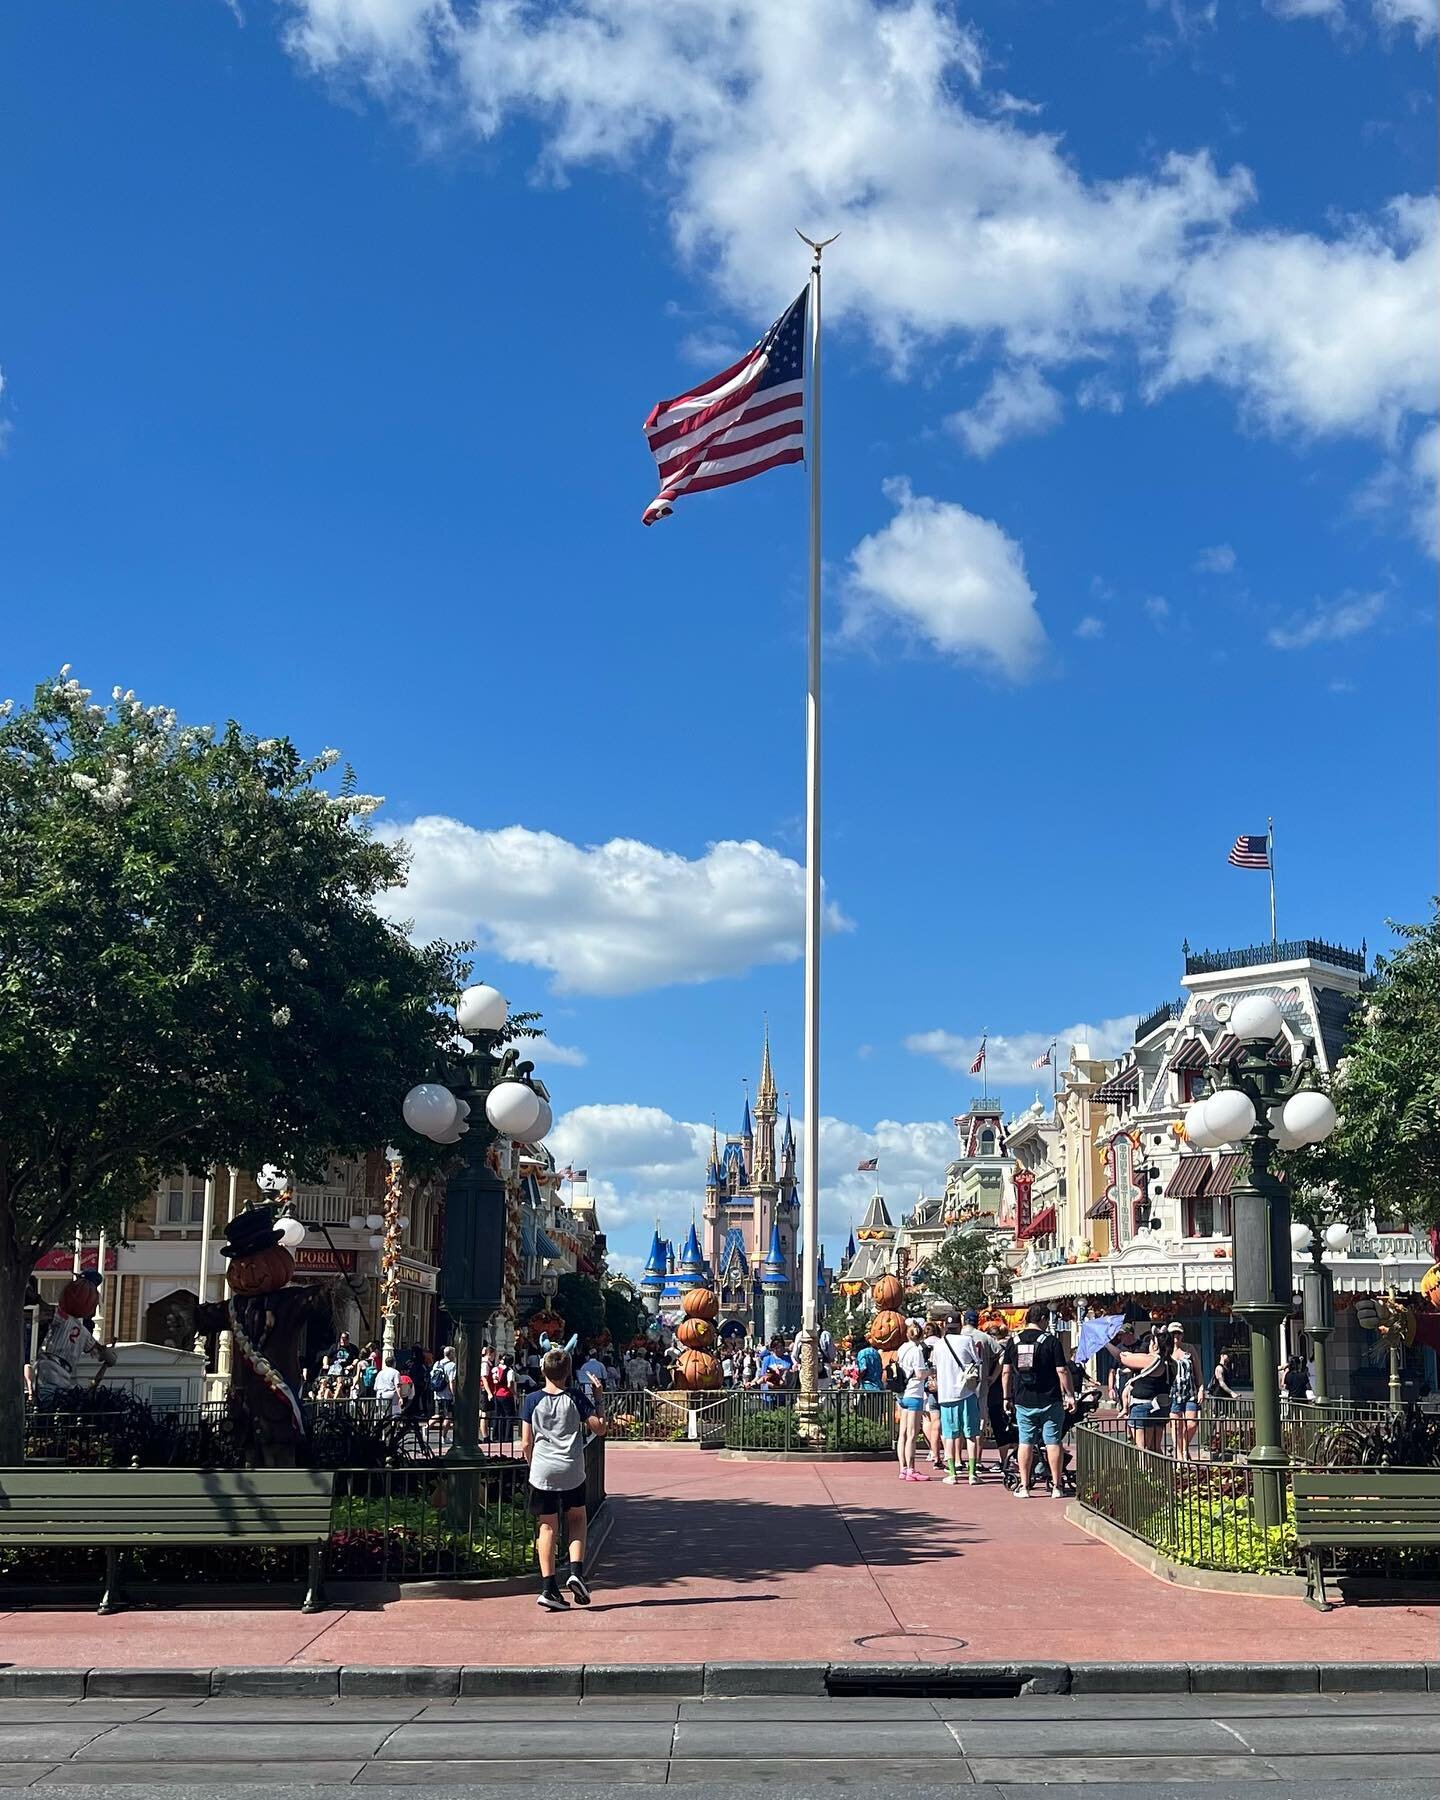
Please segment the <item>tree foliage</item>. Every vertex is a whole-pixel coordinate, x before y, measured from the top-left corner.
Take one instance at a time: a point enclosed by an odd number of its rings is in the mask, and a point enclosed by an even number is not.
[[[649,1317],[642,1302],[626,1289],[619,1286],[607,1286],[603,1294],[605,1328],[609,1330],[613,1343],[621,1348],[645,1333]]]
[[[599,1283],[591,1277],[577,1272],[567,1272],[559,1276],[554,1308],[565,1321],[565,1335],[577,1333],[582,1347],[590,1345],[606,1326],[606,1305]]]
[[[968,1307],[983,1308],[992,1296],[1003,1300],[1008,1297],[1010,1286],[1008,1271],[1002,1271],[998,1281],[985,1275],[994,1258],[990,1235],[974,1231],[959,1230],[947,1237],[925,1264],[924,1289],[962,1310]]]
[[[1377,957],[1372,985],[1353,1014],[1345,1050],[1329,1087],[1340,1117],[1331,1139],[1287,1157],[1286,1171],[1296,1187],[1295,1214],[1316,1225],[1338,1217],[1359,1226],[1365,1213],[1430,1227],[1440,1226],[1440,914],[1426,924],[1391,925],[1403,941],[1392,957]]]
[[[379,801],[356,793],[353,774],[330,779],[338,751],[305,758],[287,738],[259,741],[232,722],[223,729],[182,727],[173,712],[116,691],[103,706],[63,670],[22,710],[0,707],[0,1317],[13,1325],[0,1333],[0,1461],[18,1453],[19,1334],[13,1329],[28,1272],[48,1246],[121,1223],[168,1168],[277,1163],[314,1178],[330,1157],[395,1141],[420,1164],[425,1146],[398,1119],[404,1091],[436,1067],[455,1028],[447,1012],[466,973],[460,945],[417,946],[375,906],[404,880],[405,851],[373,836],[364,821]]]

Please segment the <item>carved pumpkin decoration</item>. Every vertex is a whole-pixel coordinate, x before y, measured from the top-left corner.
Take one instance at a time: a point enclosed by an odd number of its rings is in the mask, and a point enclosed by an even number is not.
[[[713,1351],[715,1340],[715,1328],[707,1319],[691,1317],[683,1319],[676,1329],[676,1339],[685,1347],[700,1351]]]
[[[881,1351],[895,1350],[906,1336],[906,1319],[899,1313],[892,1310],[882,1310],[876,1314],[867,1331],[868,1342]]]
[[[1420,1297],[1432,1308],[1440,1310],[1440,1263],[1429,1268],[1421,1280],[1419,1290]]]
[[[882,1311],[892,1310],[898,1307],[903,1299],[904,1287],[900,1279],[891,1273],[877,1278],[872,1287],[872,1296],[876,1307]]]
[[[226,1268],[226,1281],[236,1295],[256,1295],[279,1291],[287,1285],[293,1275],[295,1266],[293,1256],[281,1245],[275,1244],[241,1257],[231,1259]]]
[[[696,1287],[686,1291],[681,1300],[682,1311],[687,1318],[713,1321],[717,1320],[719,1307],[717,1296],[709,1289],[702,1287]]]
[[[71,1318],[88,1320],[94,1318],[99,1305],[99,1288],[93,1281],[76,1278],[67,1284],[60,1295],[58,1306],[60,1312]]]
[[[673,1378],[676,1388],[697,1391],[720,1387],[721,1375],[719,1362],[712,1354],[696,1349],[687,1349],[682,1352],[675,1365]]]
[[[562,1338],[565,1320],[552,1309],[547,1307],[530,1316],[525,1328],[536,1343],[543,1334],[554,1343]]]

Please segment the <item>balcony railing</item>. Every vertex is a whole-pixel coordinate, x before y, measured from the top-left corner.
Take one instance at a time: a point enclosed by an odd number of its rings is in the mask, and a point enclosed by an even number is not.
[[[1365,950],[1354,951],[1317,940],[1288,940],[1282,942],[1227,950],[1191,952],[1187,949],[1185,956],[1185,972],[1187,976],[1236,970],[1252,967],[1307,959],[1364,974],[1366,966]]]
[[[1163,1003],[1138,1021],[1134,1034],[1134,1041],[1138,1043],[1162,1023],[1179,1018],[1183,1011],[1185,1002],[1181,1000],[1171,1000]]]

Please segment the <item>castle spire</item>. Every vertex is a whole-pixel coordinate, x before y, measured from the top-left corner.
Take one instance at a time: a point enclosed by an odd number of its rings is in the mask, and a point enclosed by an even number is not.
[[[767,1017],[764,1030],[762,1058],[762,1066],[757,1093],[757,1102],[772,1112],[775,1110],[777,1094],[771,1062],[770,1037]]]

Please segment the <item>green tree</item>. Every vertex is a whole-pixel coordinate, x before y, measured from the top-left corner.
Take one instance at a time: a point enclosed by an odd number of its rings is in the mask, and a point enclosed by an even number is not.
[[[1315,1225],[1340,1217],[1359,1226],[1363,1212],[1431,1227],[1440,1226],[1440,915],[1436,915],[1427,924],[1391,925],[1404,942],[1391,958],[1377,957],[1371,986],[1352,1016],[1344,1052],[1329,1087],[1340,1117],[1332,1138],[1285,1157],[1285,1168],[1296,1189],[1295,1213]]]
[[[928,1258],[925,1267],[924,1288],[961,1310],[968,1307],[983,1308],[992,1297],[1002,1300],[1008,1298],[1010,1287],[1009,1273],[994,1252],[990,1235],[961,1229],[947,1237],[936,1252]],[[985,1274],[993,1259],[1002,1270],[998,1282]]]
[[[609,1286],[604,1289],[603,1298],[605,1324],[617,1349],[623,1347],[645,1332],[648,1318],[644,1304],[625,1288],[620,1286]]]
[[[354,792],[353,775],[330,778],[337,751],[305,759],[287,738],[258,741],[232,722],[223,729],[181,727],[174,713],[118,691],[102,706],[64,670],[23,709],[0,708],[0,1463],[20,1457],[20,1314],[28,1273],[48,1247],[121,1224],[167,1169],[281,1164],[313,1179],[330,1156],[397,1142],[417,1171],[433,1165],[434,1147],[403,1128],[399,1108],[407,1088],[433,1071],[454,1028],[451,1004],[466,970],[459,945],[416,946],[375,905],[404,879],[404,849],[376,839],[364,821],[380,802]]]
[[[568,1271],[559,1277],[554,1308],[565,1321],[565,1335],[578,1334],[581,1348],[588,1347],[604,1328],[606,1318],[605,1303],[599,1283],[591,1277]],[[548,1303],[543,1303],[537,1310],[548,1310]]]

